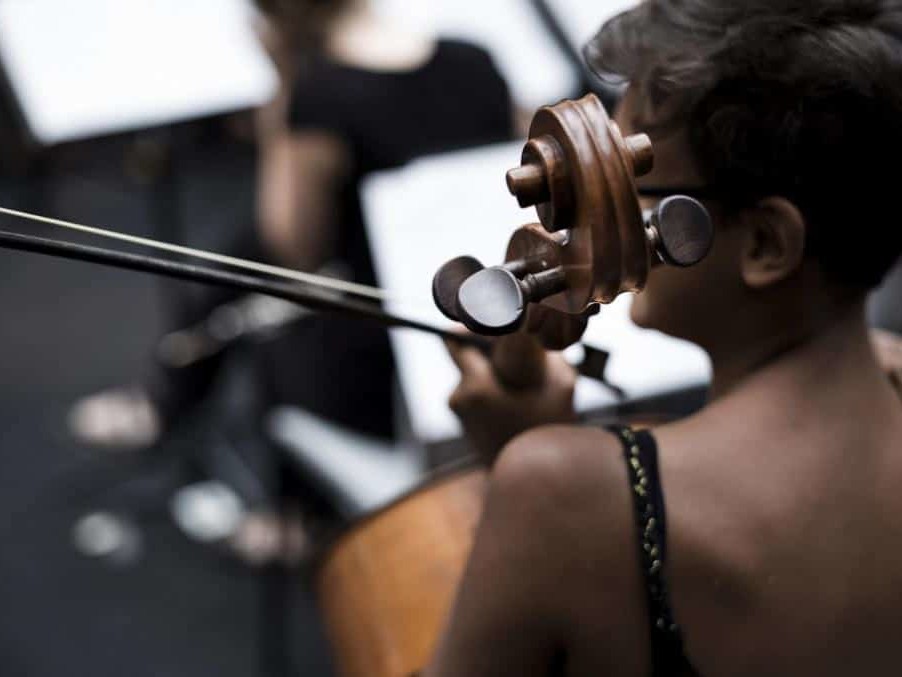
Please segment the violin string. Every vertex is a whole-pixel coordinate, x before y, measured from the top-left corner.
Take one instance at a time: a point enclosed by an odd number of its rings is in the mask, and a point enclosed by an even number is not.
[[[380,288],[281,267],[148,238],[76,223],[3,207],[0,207],[0,213],[16,218],[55,226],[104,238],[122,241],[140,246],[204,260],[235,268],[251,271],[361,297],[379,300],[403,301]],[[417,300],[416,304],[423,305],[424,302]]]

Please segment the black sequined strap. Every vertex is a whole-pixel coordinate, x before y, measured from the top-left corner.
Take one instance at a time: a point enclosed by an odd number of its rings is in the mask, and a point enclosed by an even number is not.
[[[639,534],[640,554],[646,590],[647,604],[650,622],[652,673],[655,677],[682,674],[689,664],[684,654],[681,634],[671,611],[664,573],[666,558],[666,515],[658,470],[656,442],[649,432],[635,432],[629,428],[615,428],[611,430],[618,436],[622,442],[629,475]]]

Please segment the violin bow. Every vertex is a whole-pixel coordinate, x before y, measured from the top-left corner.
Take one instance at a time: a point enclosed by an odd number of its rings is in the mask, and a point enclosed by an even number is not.
[[[490,345],[486,338],[470,334],[461,334],[450,329],[405,317],[387,311],[373,301],[388,299],[388,294],[379,288],[284,268],[108,230],[0,207],[0,214],[57,226],[101,237],[119,240],[146,247],[213,262],[227,267],[260,273],[286,281],[279,281],[204,265],[188,263],[55,239],[0,230],[0,248],[43,254],[61,258],[78,260],[123,269],[149,273],[171,278],[203,283],[267,295],[295,303],[316,311],[339,312],[370,320],[387,327],[407,328],[485,349]]]
[[[0,230],[0,249],[23,251],[157,275],[170,278],[241,290],[281,299],[315,311],[336,312],[375,322],[388,328],[407,328],[477,348],[485,353],[491,352],[492,340],[482,335],[458,332],[451,329],[401,316],[385,310],[373,301],[390,299],[384,289],[285,268],[114,231],[0,207],[0,214],[59,227],[216,263],[228,267],[260,273],[287,281],[279,281],[198,264],[187,263],[62,240]],[[598,381],[621,400],[626,396],[622,389],[606,380],[604,370],[609,354],[605,351],[585,346],[585,358],[574,367],[580,374]]]

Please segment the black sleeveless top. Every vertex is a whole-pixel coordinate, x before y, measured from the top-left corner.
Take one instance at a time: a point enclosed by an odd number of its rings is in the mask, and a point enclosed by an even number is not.
[[[416,157],[510,139],[512,135],[512,105],[507,86],[488,53],[481,48],[462,41],[439,40],[429,60],[415,69],[403,71],[375,71],[334,61],[324,56],[317,56],[306,64],[294,87],[289,108],[289,122],[292,129],[328,131],[343,140],[353,165],[341,192],[333,220],[338,239],[338,253],[352,269],[358,281],[365,284],[375,284],[367,247],[358,191],[360,181],[372,172],[399,167]],[[449,195],[448,200],[459,200],[467,197]]]
[[[650,628],[652,675],[658,677],[694,674],[690,664],[684,653],[682,637],[671,610],[665,575],[667,550],[666,533],[666,516],[663,493],[658,470],[657,445],[653,436],[647,431],[636,432],[626,427],[610,429],[621,440],[630,481],[634,507]]]
[[[334,236],[336,261],[355,282],[372,285],[376,283],[359,196],[360,181],[372,172],[397,167],[418,156],[512,139],[512,107],[507,85],[486,50],[462,41],[440,40],[428,62],[408,71],[380,72],[343,64],[320,55],[308,59],[293,88],[287,120],[294,131],[328,131],[343,140],[352,162],[351,173],[341,185],[328,224]],[[322,315],[302,324],[269,348],[269,357],[279,378],[272,388],[276,401],[297,404],[319,415],[367,433],[390,437],[393,428],[392,355],[386,330],[356,319]],[[448,200],[466,200],[466,195],[448,195]],[[421,227],[429,228],[428,219]]]

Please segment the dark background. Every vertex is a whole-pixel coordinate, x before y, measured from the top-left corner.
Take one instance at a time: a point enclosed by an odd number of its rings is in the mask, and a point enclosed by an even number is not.
[[[202,476],[193,459],[218,420],[200,414],[193,428],[150,454],[101,453],[79,447],[69,438],[65,423],[66,410],[77,397],[138,377],[162,324],[161,283],[149,276],[23,253],[0,251],[0,383],[0,674],[20,677],[69,675],[112,676],[329,675],[328,661],[311,594],[302,574],[244,567],[219,550],[189,541],[170,521],[167,503],[174,489]],[[209,121],[179,128],[176,134],[126,136],[56,149],[26,171],[0,177],[0,205],[152,236],[182,235],[190,244],[214,248],[249,213],[253,178],[253,150],[239,142],[224,142],[219,123]],[[124,564],[84,557],[72,545],[72,527],[83,514],[101,508],[129,518],[141,532],[144,552],[134,563]],[[165,172],[135,170],[136,149],[170,148],[176,180],[167,180]],[[0,216],[0,229],[67,237],[66,233]]]

